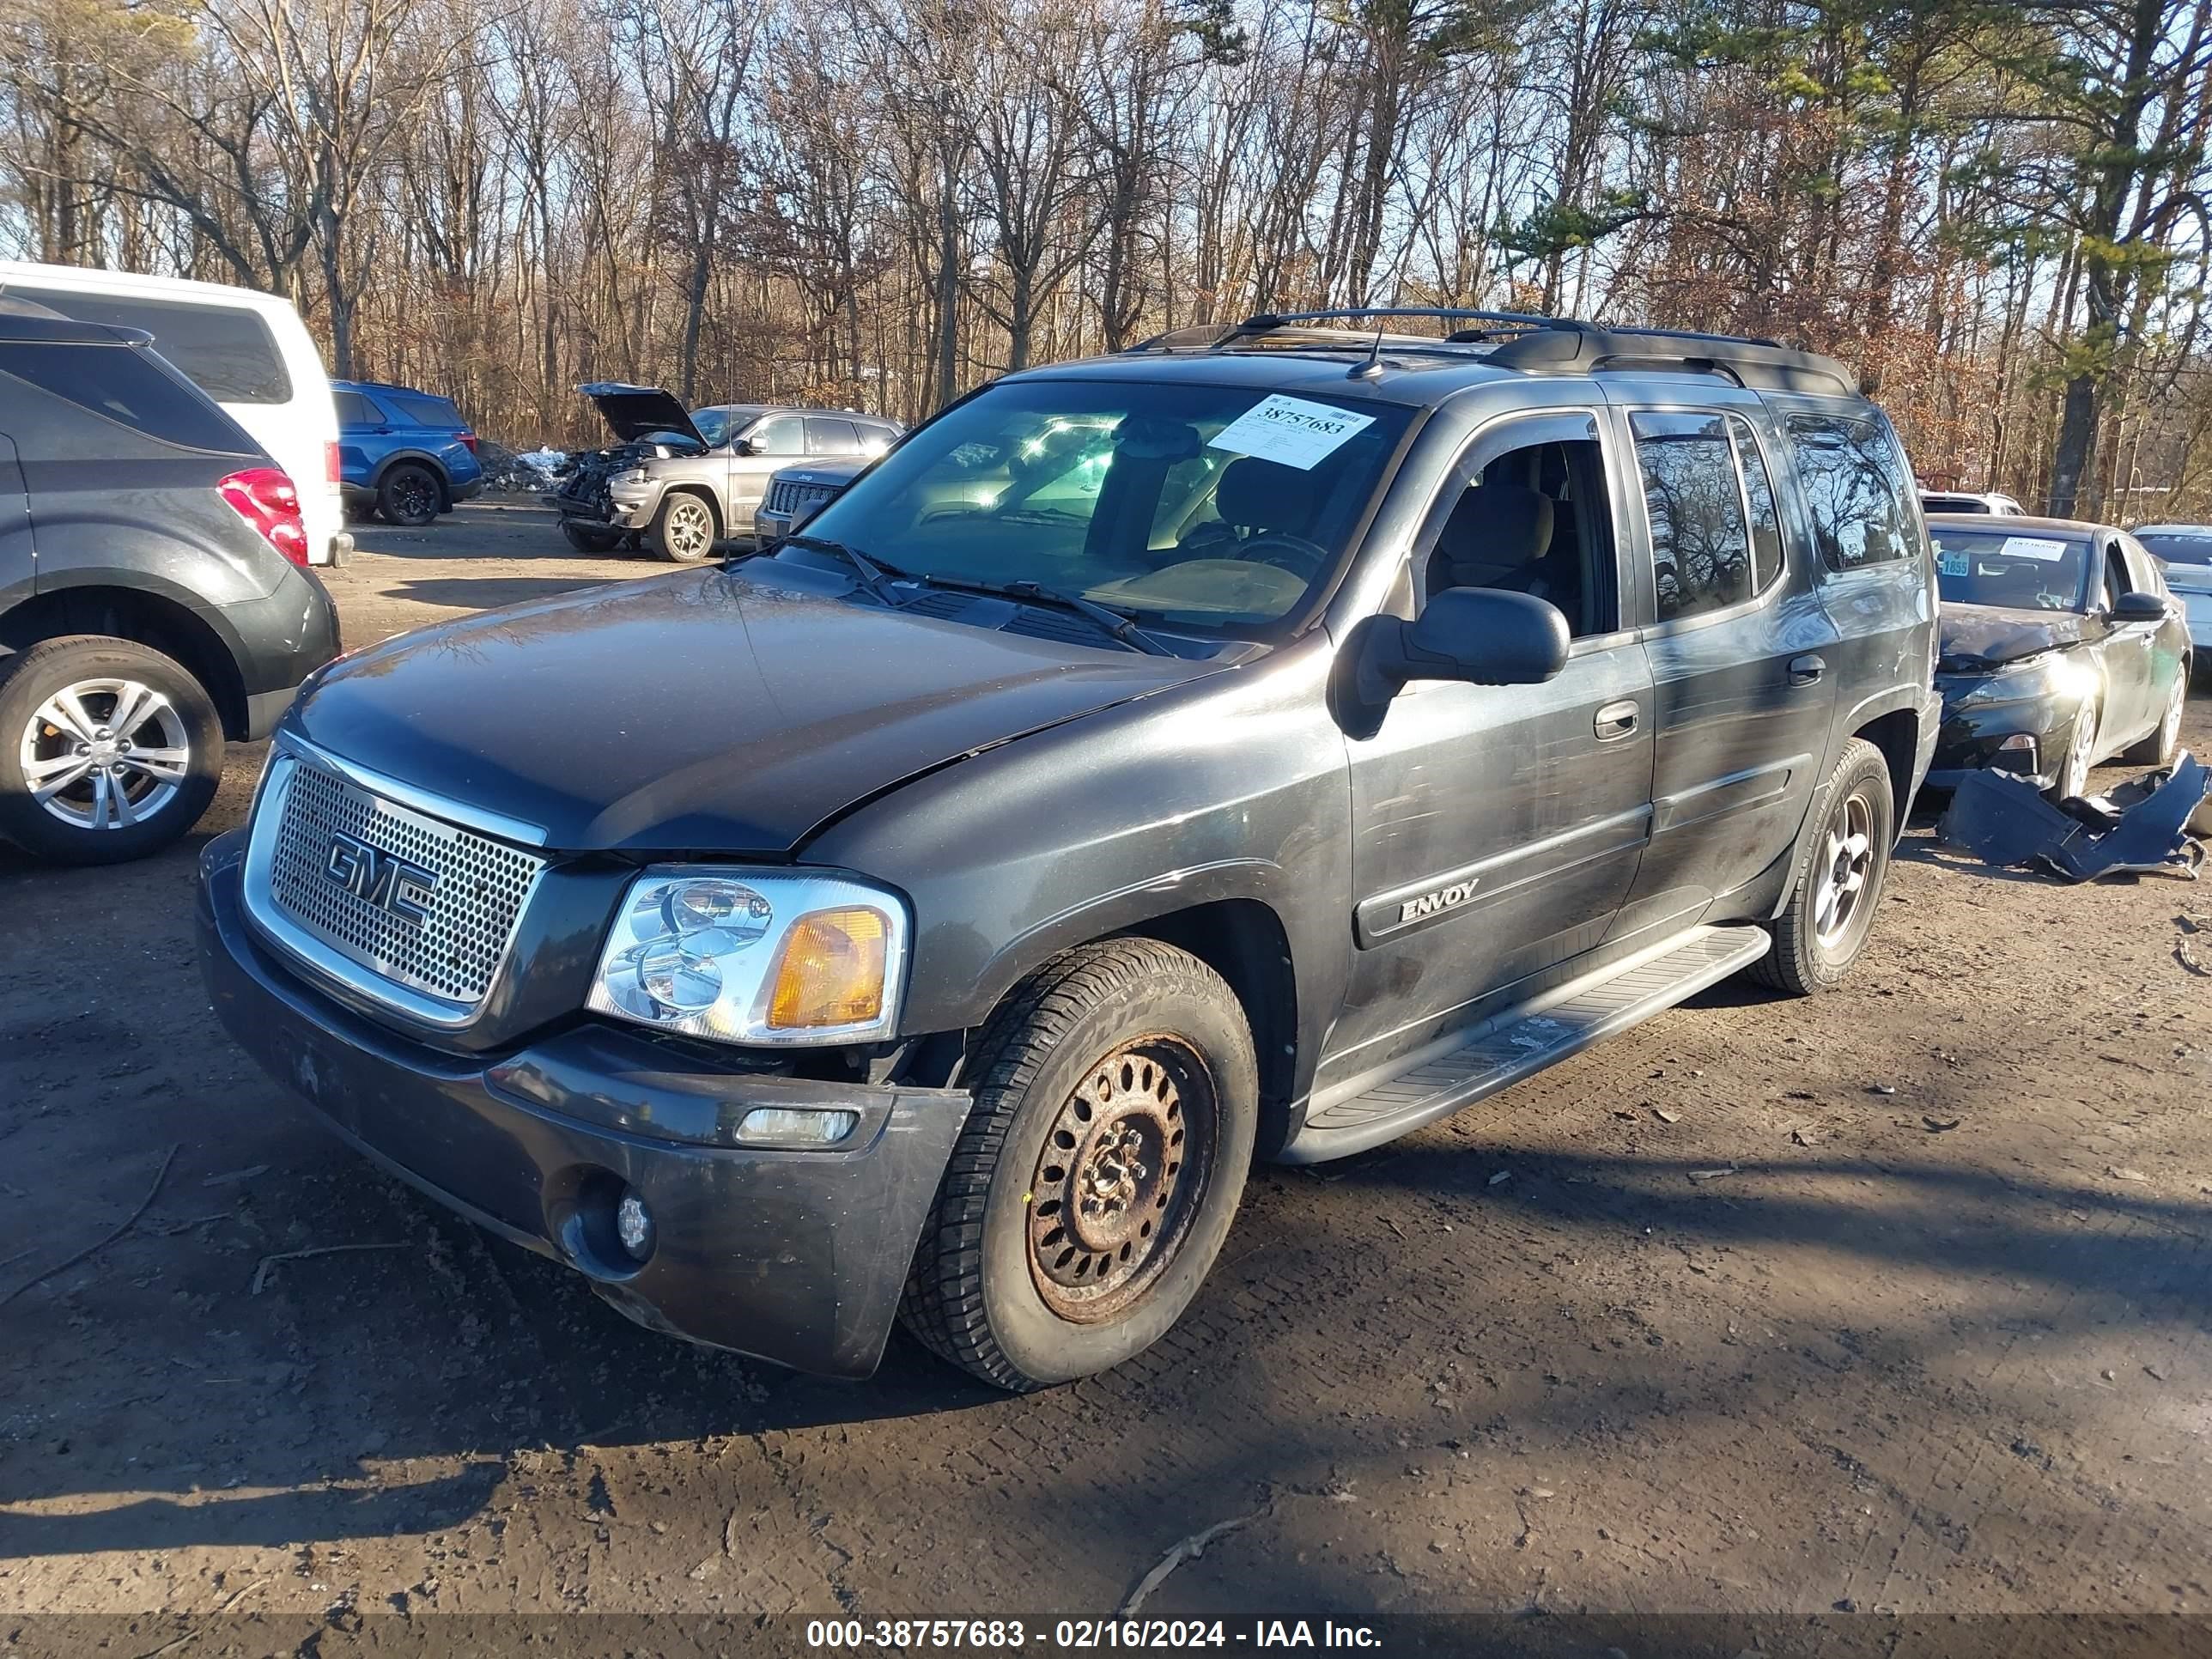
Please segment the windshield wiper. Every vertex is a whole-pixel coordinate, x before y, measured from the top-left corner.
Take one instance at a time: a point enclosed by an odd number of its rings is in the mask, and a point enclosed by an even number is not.
[[[1132,617],[1079,593],[1026,580],[1000,583],[921,574],[906,578],[929,586],[1012,599],[1025,603],[1054,605],[1085,617],[1116,641],[1146,654],[1171,655],[1175,653],[1137,625]]]
[[[855,570],[866,592],[889,608],[899,608],[901,603],[890,592],[886,583],[892,577],[903,577],[906,574],[883,563],[839,541],[798,532],[782,538],[775,545],[804,547],[842,556]]]

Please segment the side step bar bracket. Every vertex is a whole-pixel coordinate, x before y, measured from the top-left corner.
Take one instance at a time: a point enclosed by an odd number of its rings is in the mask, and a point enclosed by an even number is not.
[[[1407,1070],[1356,1095],[1315,1110],[1280,1157],[1290,1164],[1317,1163],[1363,1152],[1450,1115],[1685,1000],[1758,960],[1771,948],[1771,936],[1759,926],[1699,926],[1653,949],[1548,991],[1524,1005],[1502,1012],[1471,1030],[1462,1043],[1441,1055],[1419,1056]]]

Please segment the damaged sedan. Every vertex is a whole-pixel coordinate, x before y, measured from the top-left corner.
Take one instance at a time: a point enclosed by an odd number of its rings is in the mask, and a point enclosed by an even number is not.
[[[2116,528],[2061,520],[1936,514],[1928,520],[1938,564],[1941,629],[1936,683],[1944,713],[1929,787],[1949,788],[1972,770],[1988,768],[2019,775],[2059,800],[2084,794],[2091,768],[2115,756],[2143,765],[2169,765],[2176,756],[2190,668],[2191,642],[2182,608],[2167,589],[2157,562],[2135,538]]]
[[[663,388],[597,382],[579,388],[594,404],[617,441],[609,447],[580,457],[550,497],[569,544],[589,553],[640,547],[672,562],[697,562],[714,556],[720,542],[750,532],[770,475],[801,457],[872,457],[884,451],[900,433],[896,422],[854,412],[756,405],[717,405],[690,410]]]

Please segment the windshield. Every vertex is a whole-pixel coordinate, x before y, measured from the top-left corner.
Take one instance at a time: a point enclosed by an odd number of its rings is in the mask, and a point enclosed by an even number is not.
[[[1075,593],[1133,616],[1200,631],[1263,626],[1292,615],[1333,575],[1410,417],[1403,407],[1282,395],[1248,387],[1050,379],[1007,383],[988,389],[919,431],[807,525],[808,535],[840,542],[904,574],[970,583],[1034,582]]]
[[[709,447],[717,447],[726,439],[732,425],[731,412],[726,410],[708,408],[691,411],[690,417],[693,426]]]
[[[1959,529],[1948,526],[1930,527],[1936,555],[1941,599],[1949,603],[2034,610],[2075,611],[2081,608],[2087,544],[2049,534]]]
[[[2212,567],[2212,529],[2197,532],[2137,532],[2137,539],[2153,554],[2172,566]]]

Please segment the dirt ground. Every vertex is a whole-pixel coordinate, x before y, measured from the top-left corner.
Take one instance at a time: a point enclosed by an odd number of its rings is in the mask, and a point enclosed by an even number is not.
[[[1805,1004],[1729,984],[1453,1120],[1346,1164],[1257,1173],[1224,1258],[1181,1329],[1137,1364],[1082,1384],[1016,1400],[967,1382],[899,1337],[873,1382],[834,1384],[686,1347],[631,1327],[562,1269],[487,1239],[373,1170],[315,1127],[213,1024],[191,956],[188,887],[198,844],[240,821],[261,755],[245,749],[190,843],[135,867],[63,872],[0,854],[0,1653],[38,1610],[140,1614],[112,1651],[156,1651],[167,1614],[219,1612],[343,1629],[363,1614],[572,1611],[995,1617],[1104,1614],[1141,1592],[1146,1615],[1438,1613],[1919,1614],[2069,1613],[2153,1616],[2212,1611],[2212,894],[2173,879],[2075,889],[1978,868],[1910,834],[1869,954],[1842,992]],[[477,506],[419,533],[365,529],[358,559],[331,576],[351,641],[656,565],[574,556],[538,510]],[[1226,1522],[1200,1554],[1145,1586],[1180,1540]],[[2212,749],[2212,696],[2190,704],[2192,746]],[[144,1214],[88,1260],[52,1270],[132,1216]]]

